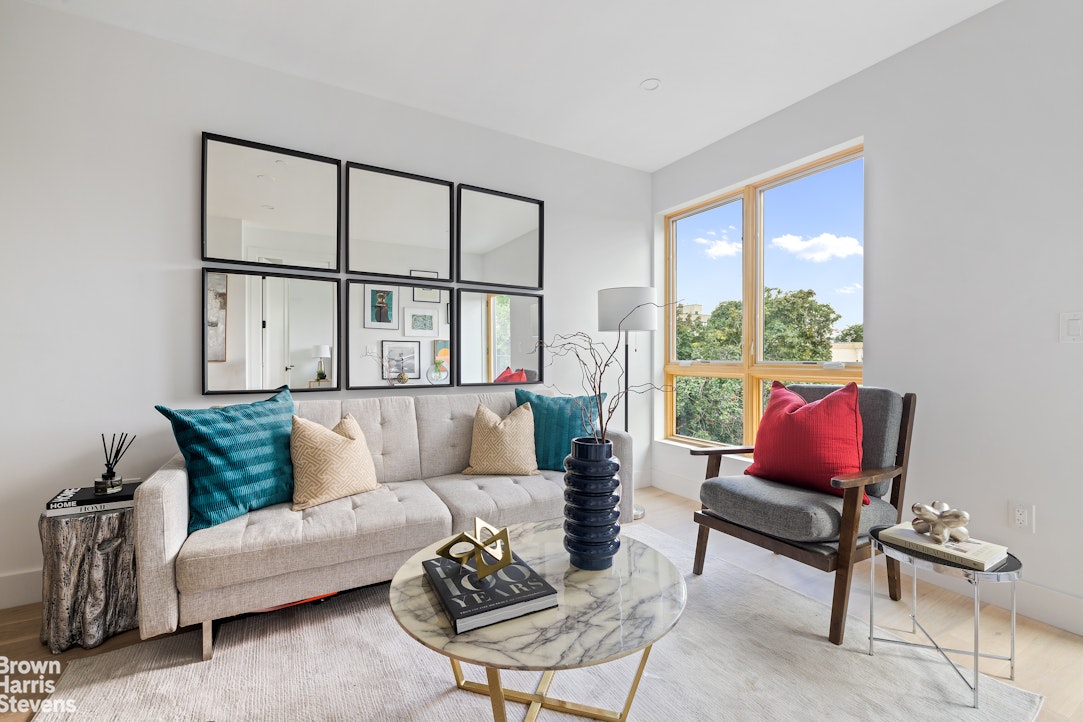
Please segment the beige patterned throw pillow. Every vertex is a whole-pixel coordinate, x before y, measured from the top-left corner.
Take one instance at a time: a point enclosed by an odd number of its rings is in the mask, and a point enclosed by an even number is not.
[[[290,450],[294,471],[294,485],[293,510],[298,511],[326,502],[379,488],[374,463],[362,431],[353,416],[348,414],[331,430],[315,422],[293,416]]]
[[[533,414],[528,402],[514,409],[505,419],[479,403],[475,416],[469,466],[461,473],[470,474],[539,475],[535,451]]]

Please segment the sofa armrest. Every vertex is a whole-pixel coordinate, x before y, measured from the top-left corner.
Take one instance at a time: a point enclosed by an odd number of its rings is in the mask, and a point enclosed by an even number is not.
[[[188,534],[189,513],[188,494],[188,478],[183,456],[177,453],[137,488],[135,498],[136,571],[138,590],[140,637],[144,639],[177,630],[179,608],[175,564],[178,553]]]
[[[620,523],[630,523],[633,519],[634,496],[633,447],[632,435],[627,432],[607,429],[606,436],[613,446],[613,453],[620,461],[619,477],[621,481],[619,506],[621,510]]]

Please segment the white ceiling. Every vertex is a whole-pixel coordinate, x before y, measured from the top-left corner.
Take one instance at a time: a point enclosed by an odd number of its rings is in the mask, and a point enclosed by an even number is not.
[[[653,171],[765,117],[1002,1],[998,0],[546,0],[86,0],[31,0],[36,4],[83,16],[174,42],[341,87],[637,169]],[[661,88],[651,93],[640,89],[640,82],[650,77],[661,79]]]

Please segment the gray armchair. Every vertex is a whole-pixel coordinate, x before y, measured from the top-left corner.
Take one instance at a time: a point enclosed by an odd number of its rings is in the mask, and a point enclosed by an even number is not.
[[[712,528],[826,572],[836,572],[829,635],[830,642],[841,644],[844,639],[846,614],[854,564],[872,556],[868,535],[871,526],[900,523],[916,399],[914,394],[901,395],[893,391],[872,387],[859,387],[858,404],[863,426],[862,471],[832,478],[831,485],[845,491],[842,497],[747,475],[719,477],[721,455],[753,453],[753,447],[729,447],[691,450],[693,455],[708,456],[706,479],[701,487],[702,510],[694,513],[694,520],[699,526],[693,573],[702,574],[709,532]],[[838,386],[793,384],[787,387],[810,403],[839,388]],[[889,594],[895,601],[901,598],[899,561],[888,559]],[[863,491],[869,495],[871,503],[863,508]]]

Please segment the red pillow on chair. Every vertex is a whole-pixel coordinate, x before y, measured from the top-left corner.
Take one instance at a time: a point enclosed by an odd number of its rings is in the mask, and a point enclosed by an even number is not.
[[[509,366],[494,379],[494,383],[525,383],[527,380],[525,370],[521,369],[514,371]]]
[[[831,477],[860,471],[862,467],[862,422],[858,407],[858,387],[852,382],[821,399],[810,403],[775,380],[755,441],[754,461],[744,473],[780,482],[842,496],[845,491],[831,486]],[[869,496],[864,493],[863,504],[870,504]]]

